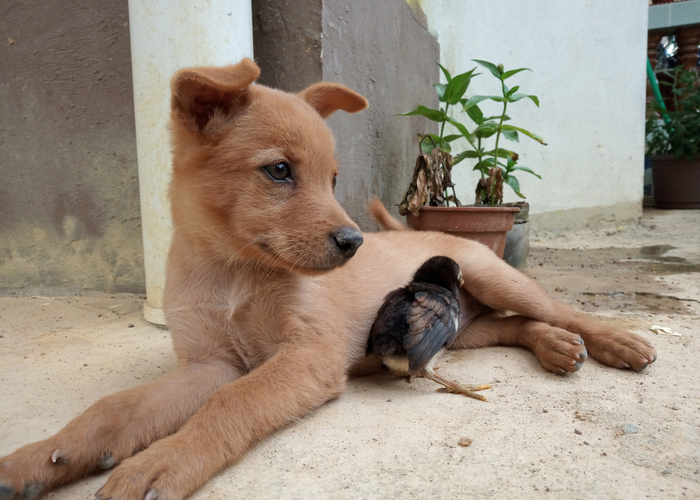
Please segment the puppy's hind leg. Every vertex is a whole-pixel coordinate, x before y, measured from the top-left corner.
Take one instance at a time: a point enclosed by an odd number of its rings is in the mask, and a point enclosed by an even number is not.
[[[159,380],[102,398],[51,438],[25,446],[0,460],[0,500],[19,498],[34,498],[41,493],[99,470],[109,468],[155,441],[175,432],[208,400],[217,388],[237,378],[238,374],[231,366],[219,361],[207,363],[190,363],[181,365],[176,371]]]
[[[576,334],[581,337],[589,354],[598,361],[613,367],[641,370],[656,360],[656,352],[649,342],[640,336],[606,324],[550,297],[534,281],[496,257],[491,251],[479,245],[478,248],[471,248],[455,259],[462,269],[464,278],[464,288],[481,302],[497,310],[513,312],[526,318],[532,319],[558,329],[559,334],[540,326],[528,329],[528,334],[532,341],[515,343],[522,345],[537,343],[537,339],[543,335],[567,337],[563,332]]]
[[[449,349],[474,348],[498,345],[524,347],[533,352],[546,370],[559,374],[578,371],[587,357],[587,351],[583,341],[579,335],[520,315],[501,317],[498,313],[492,312],[477,318],[462,330]]]

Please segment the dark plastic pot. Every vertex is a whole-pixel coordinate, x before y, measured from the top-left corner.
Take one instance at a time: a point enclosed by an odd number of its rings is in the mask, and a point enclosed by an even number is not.
[[[529,252],[529,236],[530,232],[529,215],[529,205],[527,202],[508,203],[506,206],[515,206],[521,209],[516,215],[513,228],[508,232],[506,240],[504,254],[503,258],[508,264],[517,269],[524,269],[527,265],[527,259]]]
[[[656,207],[660,209],[700,209],[700,156],[692,160],[676,159],[672,155],[652,156],[653,193]]]
[[[460,207],[431,207],[427,206],[421,208],[418,218],[408,213],[407,222],[410,227],[417,230],[428,230],[439,231],[480,242],[488,247],[501,258],[503,257],[507,233],[513,228],[515,215],[520,209],[516,207],[494,207],[482,206]]]

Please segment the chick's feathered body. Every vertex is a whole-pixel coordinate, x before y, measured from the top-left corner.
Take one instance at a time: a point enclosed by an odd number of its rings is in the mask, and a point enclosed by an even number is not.
[[[451,344],[457,333],[459,313],[459,305],[455,294],[441,286],[430,283],[413,282],[405,287],[391,292],[380,309],[371,330],[368,353],[374,352],[383,358],[383,362],[391,368],[415,376],[419,375],[429,364],[444,346]]]
[[[367,347],[367,355],[375,353],[381,357],[384,364],[391,369],[404,375],[429,378],[445,386],[448,392],[457,392],[479,399],[486,399],[472,392],[488,388],[489,386],[467,386],[446,380],[433,372],[433,364],[443,349],[451,344],[456,337],[459,325],[460,309],[458,298],[459,288],[462,283],[462,276],[458,265],[451,259],[439,256],[431,258],[420,267],[409,284],[389,293],[379,311],[371,329]]]

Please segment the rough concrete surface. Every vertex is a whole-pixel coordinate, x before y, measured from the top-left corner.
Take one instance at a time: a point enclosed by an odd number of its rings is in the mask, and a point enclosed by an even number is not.
[[[455,395],[434,393],[434,383],[420,379],[411,384],[382,374],[350,381],[347,393],[260,443],[235,465],[222,472],[192,497],[197,500],[241,498],[253,499],[506,498],[648,498],[700,498],[700,381],[695,366],[699,344],[700,288],[700,211],[647,211],[640,225],[574,234],[541,234],[533,241],[528,273],[556,297],[653,340],[660,359],[643,373],[615,370],[589,359],[580,372],[562,377],[543,371],[533,355],[523,349],[499,347],[448,353],[440,364],[442,374],[470,383],[494,382],[486,403]],[[0,455],[26,443],[51,435],[102,395],[152,380],[174,367],[168,332],[145,323],[141,317],[142,297],[127,294],[72,297],[0,298]],[[46,496],[51,500],[88,499],[105,480],[105,474],[78,482]],[[648,330],[654,324],[670,327],[682,336],[660,336]],[[457,444],[464,437],[474,440],[468,448]]]

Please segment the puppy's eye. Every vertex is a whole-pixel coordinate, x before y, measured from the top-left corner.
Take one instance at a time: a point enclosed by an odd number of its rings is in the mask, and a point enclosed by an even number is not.
[[[285,162],[280,162],[275,164],[263,167],[263,169],[273,180],[278,181],[291,181],[290,174],[291,176],[291,171],[289,165]]]
[[[337,183],[337,175],[334,175],[332,182],[332,188],[334,191]]]

